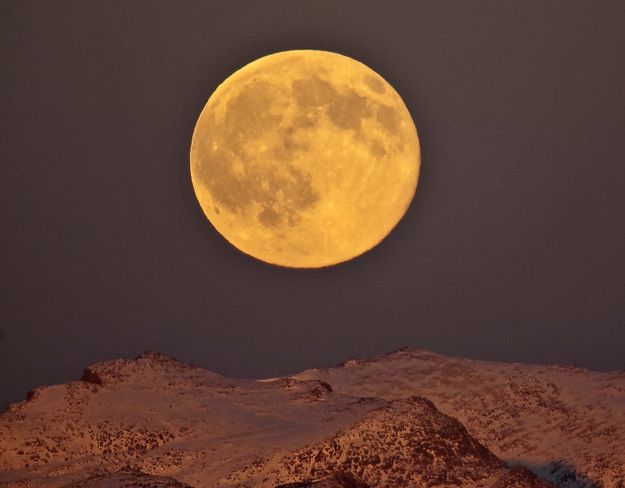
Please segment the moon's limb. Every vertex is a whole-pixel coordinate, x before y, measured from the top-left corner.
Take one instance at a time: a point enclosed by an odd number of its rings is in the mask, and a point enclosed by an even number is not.
[[[292,267],[323,267],[356,257],[379,243],[401,219],[414,195],[420,167],[419,143],[415,126],[401,98],[385,80],[363,64],[342,55],[320,51],[289,51],[260,58],[236,72],[220,85],[208,101],[197,122],[191,148],[191,174],[196,195],[208,219],[225,238],[242,251],[269,263]]]

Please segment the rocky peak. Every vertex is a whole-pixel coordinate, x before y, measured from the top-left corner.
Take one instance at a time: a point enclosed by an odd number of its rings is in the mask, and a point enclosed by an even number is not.
[[[143,360],[148,361],[155,363],[177,365],[188,365],[188,363],[181,363],[175,358],[171,356],[167,355],[154,351],[146,351],[141,354],[134,359],[137,361]]]
[[[197,369],[194,365],[177,361],[174,357],[169,356],[153,351],[146,351],[137,357],[134,361],[121,359],[101,362],[87,367],[82,374],[81,381],[98,385],[109,385],[118,383],[129,380],[138,376],[146,376],[140,374],[150,370],[166,370]]]
[[[412,397],[407,399],[394,401],[372,411],[362,420],[340,431],[326,440],[295,451],[279,460],[267,462],[265,470],[255,471],[254,476],[292,484],[299,480],[315,480],[326,479],[337,472],[353,473],[370,486],[378,488],[394,488],[398,486],[420,486],[435,487],[460,486],[484,486],[495,481],[507,469],[504,463],[468,434],[460,422],[438,411],[431,401],[420,397]],[[298,481],[309,485],[286,484],[285,487],[316,486],[310,481]],[[239,479],[244,479],[253,473],[243,471]]]

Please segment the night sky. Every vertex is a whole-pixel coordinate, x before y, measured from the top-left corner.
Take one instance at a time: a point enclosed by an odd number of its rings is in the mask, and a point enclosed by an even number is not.
[[[278,375],[412,346],[452,355],[491,360],[573,364],[601,370],[625,368],[625,5],[624,1],[507,1],[306,2],[4,1],[0,7],[0,405],[21,399],[31,387],[77,379],[87,364],[156,350],[231,376],[257,377]],[[246,63],[276,51],[307,48],[334,51],[364,62],[395,86],[411,112],[421,139],[422,171],[415,199],[403,220],[380,246],[355,260],[322,270],[295,270],[266,265],[235,250],[210,226],[195,199],[189,175],[189,147],[195,122],[208,97],[221,81]]]

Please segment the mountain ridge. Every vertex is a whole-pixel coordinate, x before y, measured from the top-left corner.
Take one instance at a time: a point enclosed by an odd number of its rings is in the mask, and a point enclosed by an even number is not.
[[[493,362],[446,356],[414,348],[403,348],[387,354],[369,358],[348,360],[334,367],[309,369],[293,376],[302,379],[314,378],[329,382],[337,392],[354,395],[368,395],[390,400],[404,397],[416,392],[432,400],[442,412],[459,419],[477,439],[487,445],[501,458],[514,465],[522,465],[563,486],[578,487],[608,486],[618,488],[625,478],[625,371],[599,372],[573,366]]]
[[[24,401],[11,404],[0,417],[0,482],[10,487],[59,487],[126,466],[145,475],[170,477],[197,488],[246,486],[254,479],[254,486],[272,488],[279,483],[308,483],[312,486],[340,486],[330,479],[338,472],[361,477],[371,488],[397,486],[426,486],[543,487],[552,485],[537,478],[527,467],[562,487],[617,487],[621,475],[608,458],[603,469],[585,470],[583,460],[569,458],[555,459],[551,472],[529,455],[528,459],[502,456],[501,443],[493,442],[493,429],[480,430],[479,414],[471,411],[475,389],[463,390],[457,381],[492,379],[516,370],[514,394],[541,402],[553,392],[536,381],[536,375],[558,372],[595,378],[592,372],[578,369],[483,362],[442,356],[422,350],[404,348],[385,355],[346,361],[337,367],[310,369],[293,376],[260,380],[233,379],[159,353],[147,352],[132,360],[103,361],[86,367],[80,380],[58,385],[35,388]],[[517,425],[512,437],[522,435],[523,411],[509,409],[505,395],[492,405],[492,385],[482,385],[487,411],[496,426],[509,427],[502,419],[515,412]],[[471,449],[454,449],[454,429],[446,431],[447,420],[465,432],[467,443],[482,446],[499,467],[490,469],[470,463]],[[570,398],[544,405],[563,415],[571,412]],[[469,406],[451,414],[450,387]],[[452,479],[434,474],[447,462]],[[624,424],[617,423],[611,437],[620,439]],[[618,375],[611,375],[616,391],[625,384]],[[429,425],[438,425],[428,436],[416,435]],[[434,458],[428,451],[448,453]],[[375,458],[366,452],[378,452],[379,462]],[[613,395],[618,407],[622,397]],[[502,439],[512,434],[504,429]],[[396,459],[386,466],[382,460]]]

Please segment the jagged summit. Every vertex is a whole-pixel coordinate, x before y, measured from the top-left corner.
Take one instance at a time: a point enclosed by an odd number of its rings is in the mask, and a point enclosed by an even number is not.
[[[104,385],[136,379],[139,377],[145,379],[145,375],[151,370],[157,375],[164,375],[176,370],[200,370],[207,374],[218,376],[220,375],[198,367],[190,363],[181,362],[172,357],[153,351],[146,351],[133,360],[120,359],[101,362],[87,367],[84,371],[80,381],[82,381],[99,385]]]
[[[154,351],[149,350],[142,353],[134,359],[137,361],[140,360],[147,360],[159,363],[170,364],[185,364],[190,365],[190,363],[181,363],[175,358],[171,356]]]

